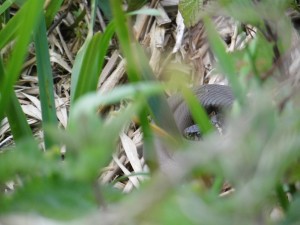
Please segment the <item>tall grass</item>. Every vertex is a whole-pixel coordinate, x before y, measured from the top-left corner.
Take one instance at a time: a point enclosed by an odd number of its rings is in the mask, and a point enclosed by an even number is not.
[[[51,1],[49,8],[43,9],[44,2],[39,0],[29,0],[22,4],[17,12],[0,31],[0,50],[10,44],[14,45],[11,51],[1,56],[0,71],[0,118],[8,117],[12,132],[17,145],[3,150],[0,155],[0,224],[18,224],[27,220],[31,224],[39,224],[40,217],[52,224],[229,224],[297,224],[300,219],[298,214],[299,198],[299,190],[289,191],[288,187],[294,187],[299,180],[300,133],[299,96],[297,89],[292,89],[290,83],[286,86],[271,77],[267,82],[257,81],[256,72],[278,74],[280,70],[271,63],[260,69],[260,59],[274,60],[273,48],[261,48],[261,43],[266,40],[267,26],[262,21],[271,20],[278,33],[276,42],[271,40],[273,46],[278,45],[282,55],[289,53],[285,37],[291,29],[291,23],[283,17],[286,6],[278,1],[263,1],[255,5],[248,1],[220,1],[224,14],[228,14],[241,21],[256,25],[259,29],[256,41],[236,54],[228,54],[217,37],[210,19],[205,15],[204,21],[210,43],[219,63],[219,68],[228,78],[240,108],[229,117],[226,137],[213,132],[203,111],[188,90],[183,90],[183,94],[192,110],[196,120],[207,134],[205,140],[200,142],[187,142],[180,138],[164,96],[164,88],[169,85],[156,82],[146,56],[141,47],[133,38],[128,23],[129,17],[123,12],[120,1],[114,0],[110,1],[113,18],[104,33],[93,33],[93,18],[89,27],[89,35],[77,55],[72,69],[71,108],[67,130],[57,128],[54,101],[53,78],[47,41],[46,30],[63,1]],[[119,134],[132,118],[138,117],[144,132],[148,151],[153,145],[152,134],[147,117],[150,113],[156,122],[178,141],[164,144],[174,151],[174,158],[163,174],[153,165],[151,178],[133,193],[126,195],[119,192],[111,185],[103,185],[98,182],[99,171],[108,164],[112,154],[116,147]],[[37,66],[41,104],[43,113],[43,130],[46,152],[41,151],[37,142],[33,137],[13,89],[22,69],[29,46],[33,41],[37,59]],[[106,94],[97,93],[97,84],[111,40],[115,33],[127,63],[127,74],[130,82]],[[212,190],[205,183],[205,178],[222,177],[235,189],[225,197],[219,196],[219,190]],[[124,99],[128,100],[127,105],[111,118],[101,118],[97,113],[99,107],[118,103]],[[12,193],[5,193],[1,189],[5,182],[14,181],[15,189]],[[272,220],[270,215],[276,211],[282,212],[285,216],[278,220]],[[66,158],[62,163],[60,151],[61,145],[67,148]],[[5,1],[0,10],[1,14],[10,9],[9,1]],[[91,1],[92,9],[96,9],[96,1]],[[286,107],[278,108],[279,103],[285,103]],[[292,200],[286,199],[288,190]],[[249,55],[253,49],[257,49],[251,57]],[[246,76],[249,85],[244,85]],[[286,96],[291,96],[286,103]],[[274,88],[277,94],[274,98]]]

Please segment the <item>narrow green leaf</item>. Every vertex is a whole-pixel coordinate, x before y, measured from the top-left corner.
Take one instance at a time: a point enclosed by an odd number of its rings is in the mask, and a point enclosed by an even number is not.
[[[54,1],[50,1],[50,2],[46,10],[45,15],[45,16],[47,27],[51,24],[56,14],[60,8],[63,2],[63,0],[58,0]]]
[[[25,2],[26,3],[27,0],[15,0],[15,1],[18,6],[22,6]]]
[[[102,11],[103,12],[105,17],[107,18],[105,19],[112,20],[112,12],[110,6],[110,0],[97,0],[97,5]]]
[[[92,91],[96,90],[99,77],[102,67],[104,63],[106,53],[109,46],[109,43],[114,33],[114,24],[110,23],[104,33],[102,34],[99,33],[94,35],[91,40],[87,42],[86,52],[84,54],[85,46],[79,56],[78,60],[76,63],[76,70],[73,70],[78,77],[77,80],[75,77],[72,81],[73,91],[75,91],[73,101],[85,94]]]
[[[36,51],[37,67],[39,86],[40,97],[42,113],[42,118],[43,128],[47,124],[51,124],[56,125],[57,123],[56,112],[54,98],[53,79],[51,66],[50,62],[50,58],[46,33],[46,29],[45,18],[41,16],[39,26],[34,36],[35,49]],[[47,136],[48,135],[44,135],[44,140],[46,149],[49,148],[53,144]]]
[[[1,6],[0,4],[0,15],[8,9],[15,1],[16,0],[9,0],[5,1]]]
[[[22,9],[17,12],[15,16],[11,19],[9,21],[0,32],[0,49],[1,49],[5,46],[15,37],[20,25],[21,24],[20,19],[22,16],[24,9],[23,7]]]
[[[79,78],[81,71],[81,69],[83,62],[85,54],[86,54],[87,48],[91,40],[91,38],[89,37],[87,37],[84,43],[81,47],[77,53],[73,66],[72,70],[71,81],[71,111],[73,106],[74,98],[75,94]]]
[[[142,7],[147,3],[147,0],[127,0],[128,6],[128,7],[127,11],[129,12],[140,9]]]
[[[148,104],[154,120],[156,124],[175,137],[180,137],[180,134],[178,130],[174,119],[173,114],[169,107],[168,103],[164,95],[160,95],[158,96],[150,96],[148,99]],[[142,47],[137,44],[132,46],[132,52],[134,56],[135,63],[135,67],[140,75],[142,79],[149,82],[156,81],[156,79],[150,66],[148,59],[144,53]]]
[[[92,35],[94,32],[94,28],[96,17],[96,0],[92,0],[91,3],[91,20],[88,27],[88,32],[89,34],[87,35]]]
[[[0,84],[0,120],[3,118],[4,112],[6,108],[13,90],[13,86],[15,82],[18,78],[20,72],[27,52],[27,47],[29,43],[31,36],[31,32],[35,30],[38,22],[42,14],[43,6],[43,1],[37,0],[28,0],[22,7],[19,12],[19,19],[14,23],[21,23],[17,24],[18,30],[17,29],[16,42],[14,48],[8,62],[6,70],[6,76],[4,76],[4,80]],[[0,39],[3,34],[1,31],[0,35]]]
[[[155,95],[163,92],[163,87],[159,83],[155,82],[151,82],[139,82],[135,84],[131,84],[123,85],[117,88],[106,94],[102,94],[93,92],[82,97],[74,104],[74,108],[70,113],[70,117],[69,121],[70,123],[74,122],[75,124],[82,115],[91,115],[95,114],[97,107],[108,104],[113,104],[125,98],[130,99],[137,95],[144,95],[146,98],[152,95]]]
[[[214,130],[213,126],[205,110],[201,105],[196,97],[189,88],[184,88],[182,92],[194,120],[200,128],[201,132],[203,132],[203,134],[207,134],[212,131]]]
[[[15,92],[12,92],[10,98],[7,109],[6,115],[8,119],[9,123],[14,139],[18,145],[19,140],[20,140],[27,137],[32,138],[33,138],[33,136],[30,127],[27,122],[26,118],[23,112],[19,102],[15,94]],[[4,78],[4,70],[1,58],[0,61],[0,84]]]
[[[4,79],[5,74],[4,69],[2,58],[0,56],[0,83],[2,83]]]
[[[239,80],[238,75],[235,68],[233,58],[227,53],[226,52],[224,44],[215,29],[213,24],[208,16],[204,16],[204,24],[207,32],[208,38],[208,40],[212,49],[218,60],[218,63],[221,69],[224,73],[228,79],[231,85],[234,94],[237,99],[237,100],[240,105],[244,105],[246,96],[245,92]]]
[[[18,141],[24,138],[34,138],[30,127],[23,112],[19,102],[15,94],[15,92],[11,92],[10,101],[7,108],[7,112],[6,115],[8,119],[10,126],[14,139],[18,145]]]
[[[130,81],[133,82],[140,80],[140,75],[138,70],[136,67],[136,63],[137,63],[134,57],[134,52],[133,54],[132,47],[133,39],[131,34],[128,29],[127,24],[127,19],[128,19],[123,11],[121,1],[119,0],[110,0],[110,3],[112,10],[116,27],[116,32],[118,36],[120,43],[121,48],[124,55],[127,61],[127,73]]]
[[[120,1],[111,0],[111,4],[115,22],[117,35],[119,39],[122,51],[127,61],[127,72],[130,82],[136,82],[141,79],[148,81],[152,81],[156,79],[151,68],[149,65],[148,60],[140,46],[136,44],[129,31],[127,25],[127,18],[124,13],[121,6]],[[153,116],[155,122],[165,130],[176,137],[180,137],[180,134],[176,126],[176,124],[171,111],[166,100],[165,96],[161,95],[162,96],[151,96],[148,100],[148,104]],[[140,121],[146,121],[146,118],[141,118]]]

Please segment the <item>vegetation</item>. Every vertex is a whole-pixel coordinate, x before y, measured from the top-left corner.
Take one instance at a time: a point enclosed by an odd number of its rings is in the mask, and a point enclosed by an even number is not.
[[[300,107],[299,103],[300,53],[297,25],[299,5],[298,1],[266,0],[221,0],[217,1],[181,0],[178,7],[182,15],[189,34],[177,45],[178,36],[174,36],[158,24],[158,16],[165,10],[170,18],[168,30],[174,29],[177,4],[174,9],[156,1],[91,1],[86,4],[82,1],[3,0],[0,9],[0,122],[0,224],[38,224],[42,222],[50,224],[241,224],[298,224],[300,220],[299,207]],[[225,135],[221,135],[212,128],[199,103],[195,100],[189,87],[207,82],[213,83],[219,79],[228,80],[237,100],[229,113]],[[193,142],[183,139],[172,122],[172,114],[167,104],[165,93],[170,93],[181,91],[205,136],[203,141]],[[154,151],[157,135],[163,136],[163,145],[174,152],[174,157],[162,172],[159,168]],[[143,132],[143,144],[149,159],[150,172],[138,156],[137,147],[141,142],[141,128]],[[230,42],[226,43],[227,33],[222,31],[225,16],[233,22]],[[211,61],[213,68],[208,71],[204,59],[209,50],[208,43],[216,60]],[[164,36],[162,46],[152,45],[160,37],[158,33]],[[140,8],[145,4],[159,10]],[[182,24],[177,16],[177,29]],[[150,114],[157,126],[149,121]]]

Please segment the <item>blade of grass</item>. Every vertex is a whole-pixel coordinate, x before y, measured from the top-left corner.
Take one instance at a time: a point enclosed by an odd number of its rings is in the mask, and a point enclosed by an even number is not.
[[[88,27],[88,31],[89,35],[92,35],[94,30],[95,21],[96,17],[96,0],[92,0],[91,3],[91,20]]]
[[[200,128],[201,132],[203,132],[203,134],[207,134],[214,130],[213,126],[205,110],[201,105],[198,100],[189,88],[183,88],[182,92],[187,104],[189,108],[191,113],[194,120]]]
[[[237,73],[234,66],[233,57],[226,53],[225,47],[216,30],[211,20],[208,16],[205,16],[203,20],[207,32],[208,38],[208,40],[212,49],[214,53],[218,59],[218,63],[220,67],[228,79],[231,85],[234,94],[238,102],[241,106],[243,106],[245,102],[246,95],[244,90],[238,79]]]
[[[84,96],[77,101],[74,105],[74,109],[70,112],[69,123],[75,123],[80,119],[81,115],[89,115],[89,114],[93,115],[98,107],[102,105],[109,104],[114,104],[125,98],[128,99],[132,99],[136,95],[144,94],[145,98],[152,95],[161,94],[163,91],[163,86],[156,82],[139,82],[135,84],[129,84],[123,85],[117,88],[106,94],[102,94],[94,92]]]
[[[290,204],[287,196],[283,189],[283,188],[282,184],[277,184],[276,187],[276,192],[279,203],[282,208],[285,212],[287,212]]]
[[[116,32],[119,40],[123,55],[125,56],[127,64],[127,68],[126,68],[128,77],[131,82],[136,82],[141,79],[149,82],[155,80],[152,69],[149,65],[148,60],[140,46],[136,43],[128,29],[127,21],[128,17],[126,17],[121,6],[121,1],[111,0],[110,3],[112,9],[114,21],[116,25]],[[172,135],[179,144],[182,140],[171,111],[169,107],[165,96],[162,94],[158,96],[150,96],[147,100],[150,111],[156,124]],[[157,155],[154,151],[154,142],[152,132],[149,128],[149,122],[147,116],[148,113],[143,109],[139,115],[139,116],[144,135],[144,149],[148,152],[144,153],[148,156],[149,164],[154,171],[157,167],[158,163]]]
[[[93,36],[93,29],[95,20],[96,4],[96,0],[92,0],[92,6],[93,14],[91,23],[89,25],[89,29],[87,38],[83,45],[78,52],[75,61],[72,72],[71,81],[71,109],[72,111],[72,106],[75,99],[84,94],[88,92],[96,89],[97,85],[97,81],[99,77],[100,71],[104,62],[104,58],[109,45],[109,41],[110,41],[114,32],[114,24],[110,23],[104,33],[101,38],[98,37],[100,43],[95,42],[97,46],[101,46],[104,48],[98,48],[98,49],[90,47]],[[89,61],[85,58],[91,56],[91,54],[96,54],[90,58],[93,60]],[[93,69],[90,65],[94,65]],[[92,79],[88,78],[92,75]]]
[[[15,37],[20,25],[20,16],[21,18],[23,13],[24,8],[22,9],[16,13],[16,15],[11,19],[9,21],[4,27],[1,31],[0,34],[0,49],[1,49],[6,45]]]
[[[78,57],[78,61],[76,61],[76,69],[72,75],[77,75],[73,78],[72,83],[74,95],[72,101],[73,102],[81,96],[89,92],[96,90],[99,77],[103,64],[104,64],[105,56],[109,46],[109,43],[114,33],[114,24],[110,23],[103,34],[98,33],[93,36],[89,42],[86,43],[86,52],[84,48]]]
[[[136,61],[134,58],[134,54],[132,50],[132,46],[133,40],[132,35],[130,35],[127,24],[127,19],[128,19],[123,11],[121,1],[117,0],[110,0],[110,3],[112,11],[114,17],[114,21],[116,26],[116,30],[122,51],[127,61],[127,73],[130,81],[133,82],[140,80],[140,75],[141,75],[136,67],[137,66]]]
[[[15,92],[12,92],[8,106],[6,115],[8,119],[13,136],[13,137],[17,144],[19,143],[17,142],[23,138],[24,138],[28,137],[33,138],[33,136],[30,128],[26,120],[26,118],[23,112],[19,102],[15,94]],[[4,73],[5,75],[3,64],[1,58],[0,59],[0,84],[4,78]]]
[[[8,119],[9,123],[13,136],[13,137],[18,145],[18,141],[24,138],[30,138],[34,139],[31,129],[28,123],[27,122],[26,117],[15,94],[15,92],[11,92],[10,101],[7,108],[7,112],[6,115]]]
[[[0,7],[0,15],[8,9],[15,1],[16,0],[8,0],[4,2]]]
[[[142,50],[138,44],[134,44],[134,41],[128,30],[127,25],[127,19],[119,1],[111,0],[112,11],[114,16],[114,21],[116,25],[116,32],[118,36],[123,53],[127,61],[127,73],[130,81],[135,82],[141,79],[148,81],[152,81],[156,79],[149,65],[147,58]],[[175,121],[169,108],[165,96],[151,96],[148,100],[149,106],[154,118],[155,122],[165,130],[178,138],[180,136],[179,132],[176,126]],[[140,121],[148,121],[142,117]],[[143,128],[144,125],[146,130],[146,124],[141,124]]]
[[[1,96],[0,101],[0,120],[3,120],[4,112],[6,108],[13,90],[13,86],[15,82],[18,78],[20,72],[27,52],[27,47],[29,43],[31,37],[32,31],[34,31],[42,13],[43,7],[43,1],[37,0],[28,0],[23,6],[19,12],[18,12],[20,16],[19,21],[20,23],[18,27],[16,42],[10,58],[7,65],[6,74],[3,80],[0,85],[0,92]]]
[[[77,87],[79,77],[81,72],[81,68],[83,63],[84,57],[86,53],[88,45],[89,45],[91,38],[89,37],[87,37],[84,43],[79,50],[77,54],[73,65],[71,79],[71,95],[70,99],[71,103],[71,110],[72,112],[72,107],[74,103],[74,98]]]
[[[57,122],[56,114],[54,98],[53,79],[51,66],[50,62],[50,58],[46,33],[46,29],[45,18],[42,16],[40,19],[39,27],[35,33],[34,38],[35,47],[37,63],[38,80],[39,86],[40,97],[42,113],[42,123],[44,128],[48,124],[57,125],[58,121]],[[53,144],[46,134],[44,136],[45,147],[46,149],[52,146]]]
[[[56,14],[60,8],[63,2],[63,0],[57,0],[55,1],[50,1],[49,5],[47,7],[45,14],[45,18],[47,26],[48,27],[52,22]]]
[[[104,14],[104,15],[106,18],[107,19],[110,21],[111,21],[113,17],[112,18],[112,14],[110,4],[110,0],[97,0],[97,5],[101,10]]]
[[[81,68],[76,86],[74,97],[73,101],[75,101],[81,96],[88,92],[95,90],[96,90],[97,82],[100,70],[98,63],[99,58],[98,58],[101,47],[100,42],[101,44],[101,35],[102,34],[98,33],[93,36],[88,44],[87,49],[82,62]]]

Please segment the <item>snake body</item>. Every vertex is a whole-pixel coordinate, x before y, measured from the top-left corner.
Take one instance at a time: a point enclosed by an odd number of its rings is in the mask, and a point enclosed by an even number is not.
[[[221,113],[225,110],[230,108],[232,105],[234,100],[234,96],[230,87],[229,86],[213,84],[208,84],[198,87],[194,88],[193,90],[201,105],[204,107],[208,114],[212,112]],[[191,114],[188,108],[181,95],[178,94],[171,96],[168,100],[169,105],[173,113],[176,124],[181,133],[184,134],[184,130],[194,124]]]
[[[212,112],[221,113],[232,106],[234,98],[231,88],[228,86],[219,85],[215,84],[208,84],[197,87],[193,89],[193,90],[200,103],[209,114]],[[168,103],[175,120],[176,125],[183,136],[185,135],[185,130],[190,127],[194,125],[193,119],[191,114],[184,100],[180,94],[175,94],[168,99]],[[155,149],[159,165],[161,169],[168,166],[172,157],[172,153],[166,145],[161,140],[157,135],[154,142],[155,144]],[[146,160],[150,160],[147,155],[144,148],[143,150],[143,154]]]

